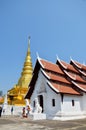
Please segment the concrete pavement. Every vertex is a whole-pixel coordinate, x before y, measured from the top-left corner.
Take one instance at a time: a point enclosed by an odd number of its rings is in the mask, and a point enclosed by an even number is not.
[[[86,130],[86,119],[76,120],[68,121],[64,121],[48,120],[42,120],[38,121],[40,120],[35,121],[34,119],[34,121],[28,118],[25,118],[13,116],[2,116],[0,119],[0,130],[29,130],[27,129],[32,130],[43,130],[41,129],[46,130]]]

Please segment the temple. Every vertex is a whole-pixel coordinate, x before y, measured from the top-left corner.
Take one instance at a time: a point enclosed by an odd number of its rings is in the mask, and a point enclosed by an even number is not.
[[[69,64],[63,61],[58,58],[55,63],[50,62],[39,57],[38,56],[35,67],[33,71],[33,75],[31,81],[29,85],[30,88],[25,97],[28,99],[30,99],[30,104],[34,111],[36,107],[36,104],[35,99],[37,99],[39,103],[39,107],[40,105],[42,109],[42,113],[40,114],[41,113],[34,114],[33,119],[37,119],[38,117],[41,119],[45,119],[62,120],[77,119],[86,118],[86,66],[71,59]]]
[[[32,71],[33,71],[32,67],[32,63],[30,51],[30,37],[29,40],[27,53],[24,64],[22,71],[21,76],[19,79],[17,84],[15,85],[14,86],[12,89],[8,90],[7,97],[8,99],[7,100],[9,105],[22,106],[26,104],[25,101],[24,97],[25,97],[26,94],[28,89],[28,85],[32,77]]]

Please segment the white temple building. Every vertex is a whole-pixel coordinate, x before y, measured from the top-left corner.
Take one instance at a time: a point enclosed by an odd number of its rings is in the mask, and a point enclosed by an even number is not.
[[[27,93],[25,98],[28,99],[30,99],[30,103],[34,111],[35,107],[36,109],[36,104],[35,99],[37,99],[39,104],[39,107],[40,105],[42,109],[41,114],[38,112],[36,113],[36,117],[39,116],[39,119],[43,119],[62,120],[66,120],[75,119],[86,118],[86,66],[75,61],[71,59],[69,64],[59,59],[57,59],[56,63],[53,63],[46,60],[42,59],[38,57],[36,63],[33,73],[33,75],[30,83],[29,86],[30,87]]]

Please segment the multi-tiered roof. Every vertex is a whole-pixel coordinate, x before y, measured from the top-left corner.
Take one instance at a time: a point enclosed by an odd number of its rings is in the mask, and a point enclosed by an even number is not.
[[[59,59],[57,59],[56,64],[50,62],[45,60],[38,57],[33,73],[32,79],[29,85],[30,88],[26,96],[26,98],[30,98],[33,92],[35,85],[36,81],[38,77],[39,70],[40,70],[46,79],[48,85],[51,89],[57,93],[73,95],[79,95],[79,96],[83,95],[83,92],[86,92],[86,66],[75,61],[71,59],[70,62],[71,63],[67,63]]]

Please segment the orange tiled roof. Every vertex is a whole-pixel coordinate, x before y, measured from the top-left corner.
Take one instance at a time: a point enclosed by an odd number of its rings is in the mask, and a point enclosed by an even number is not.
[[[79,63],[75,61],[76,64],[81,67],[81,69],[85,70],[86,72],[86,65],[82,64]]]
[[[48,72],[44,72],[51,78],[49,79],[53,80],[65,83],[71,84],[64,76],[56,75],[52,73]]]
[[[61,71],[60,67],[55,64],[52,63],[42,59],[40,60],[44,68],[45,69],[55,72],[62,74],[64,74],[62,70]]]
[[[78,83],[78,84],[80,87],[81,88],[85,90],[86,92],[86,84],[84,84]]]
[[[76,61],[73,61],[74,64],[81,69],[86,71],[86,65],[80,63]]]
[[[51,84],[56,90],[57,88],[57,92],[58,91],[61,93],[72,94],[76,95],[80,95],[80,93],[75,90],[71,87],[64,85],[61,84],[61,85],[55,83],[51,83]]]
[[[62,64],[67,67],[67,69],[75,72],[78,73],[78,72],[72,65],[67,63],[63,61],[61,61]]]
[[[80,83],[86,83],[86,82],[80,75],[79,71],[78,70],[74,68],[74,66],[65,62],[60,60],[60,64],[62,65],[58,66],[60,65],[58,63],[57,65],[42,59],[41,58],[41,62],[44,67],[44,69],[45,69],[59,73],[64,75],[63,76],[63,77],[59,75],[56,75],[51,72],[46,72],[46,73],[50,78],[50,79],[65,83],[71,84],[71,81],[74,80],[74,82],[78,82],[76,83],[80,82],[78,83],[82,82]],[[66,76],[70,78],[70,83],[66,78]],[[82,88],[86,85],[81,85],[80,89],[82,86]],[[63,72],[65,71],[68,73]],[[61,67],[62,66],[63,64],[63,67]],[[66,71],[65,69],[66,67]]]
[[[68,63],[67,63],[63,61],[59,60],[57,60],[57,64],[54,64],[45,60],[41,59],[38,59],[38,63],[37,62],[36,67],[35,70],[37,70],[33,72],[35,72],[30,83],[30,86],[33,86],[29,88],[30,92],[30,94],[28,90],[27,96],[29,94],[31,97],[31,94],[33,91],[36,81],[38,78],[37,79],[38,74],[36,74],[40,71],[38,70],[41,69],[45,76],[45,78],[47,78],[48,83],[50,83],[54,90],[59,92],[60,93],[81,95],[82,92],[86,92],[86,81],[84,77],[84,80],[81,76],[81,72],[80,71],[86,72],[85,71],[85,70],[80,69],[81,67],[85,69],[86,67],[86,66],[76,63],[75,61],[71,61],[69,65]],[[37,65],[38,65],[40,66],[38,68]],[[74,65],[75,63],[76,67]],[[51,82],[52,80],[52,84]],[[72,62],[72,65],[71,63]],[[85,74],[84,75],[85,77]]]
[[[70,72],[67,73],[72,76],[75,80],[81,82],[86,83],[86,82],[83,78],[82,79],[80,75],[77,75]]]

